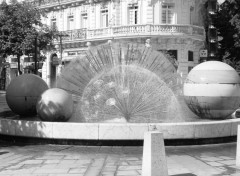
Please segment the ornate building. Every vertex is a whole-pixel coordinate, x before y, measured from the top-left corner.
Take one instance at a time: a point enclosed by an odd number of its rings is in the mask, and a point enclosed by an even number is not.
[[[56,58],[60,59],[62,63],[67,63],[72,59],[81,55],[88,47],[97,45],[108,42],[110,40],[113,42],[126,41],[147,44],[159,51],[166,51],[174,57],[179,62],[178,70],[184,78],[194,66],[199,63],[200,58],[199,54],[200,50],[206,48],[205,43],[205,31],[203,25],[204,18],[201,13],[205,6],[207,0],[33,0],[36,5],[47,13],[47,18],[43,19],[44,23],[57,27],[59,31],[63,34],[58,41],[55,42],[58,50],[57,52],[46,53],[47,59],[42,68],[42,77],[49,85],[53,85],[61,66],[56,64]]]

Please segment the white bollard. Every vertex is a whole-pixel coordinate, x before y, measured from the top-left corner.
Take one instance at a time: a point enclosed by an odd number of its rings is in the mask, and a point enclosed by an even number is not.
[[[156,131],[152,131],[148,132],[145,132],[144,137],[143,159],[142,164],[142,176],[168,176],[167,160],[166,159],[164,142],[163,133]]]
[[[237,144],[236,159],[236,166],[240,167],[240,125],[238,125],[237,136]]]

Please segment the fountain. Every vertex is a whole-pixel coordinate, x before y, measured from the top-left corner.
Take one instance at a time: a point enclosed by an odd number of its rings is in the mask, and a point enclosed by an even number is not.
[[[116,121],[129,122],[140,122],[144,123],[169,121],[179,115],[178,103],[176,98],[177,92],[180,88],[180,80],[174,64],[174,60],[170,60],[162,53],[155,51],[151,48],[135,44],[127,44],[113,43],[105,45],[102,45],[89,50],[84,58],[73,60],[63,71],[57,82],[58,87],[64,89],[78,98],[77,107],[81,112],[83,120],[87,122],[112,122]]]
[[[0,134],[6,135],[19,136],[59,140],[86,140],[90,141],[123,140],[142,140],[144,132],[156,130],[163,132],[165,140],[179,140],[182,142],[186,140],[197,141],[197,143],[211,143],[225,141],[232,141],[236,139],[237,129],[240,120],[227,117],[223,120],[202,119],[191,112],[184,101],[183,91],[183,81],[177,70],[177,65],[174,59],[163,53],[154,50],[150,47],[144,45],[133,43],[117,43],[110,42],[94,47],[90,47],[84,56],[78,59],[73,60],[63,70],[57,81],[57,87],[66,91],[73,97],[74,103],[74,111],[72,116],[68,122],[43,122],[38,120],[0,119]],[[192,99],[196,97],[188,97]]]

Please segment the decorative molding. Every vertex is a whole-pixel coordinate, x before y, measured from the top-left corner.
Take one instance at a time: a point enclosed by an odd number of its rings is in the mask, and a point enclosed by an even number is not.
[[[70,16],[74,16],[76,9],[71,7],[71,8],[68,9],[67,15]]]

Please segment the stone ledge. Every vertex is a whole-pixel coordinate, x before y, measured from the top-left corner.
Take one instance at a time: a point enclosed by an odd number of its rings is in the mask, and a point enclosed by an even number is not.
[[[50,122],[32,121],[20,120],[0,119],[0,134],[3,135],[17,136],[38,138],[55,139],[83,140],[143,140],[144,132],[149,131],[157,130],[163,132],[164,136],[164,139],[195,139],[214,138],[229,137],[237,135],[237,128],[240,123],[240,119],[234,119],[218,121],[200,122],[169,123],[101,123],[76,123]]]

